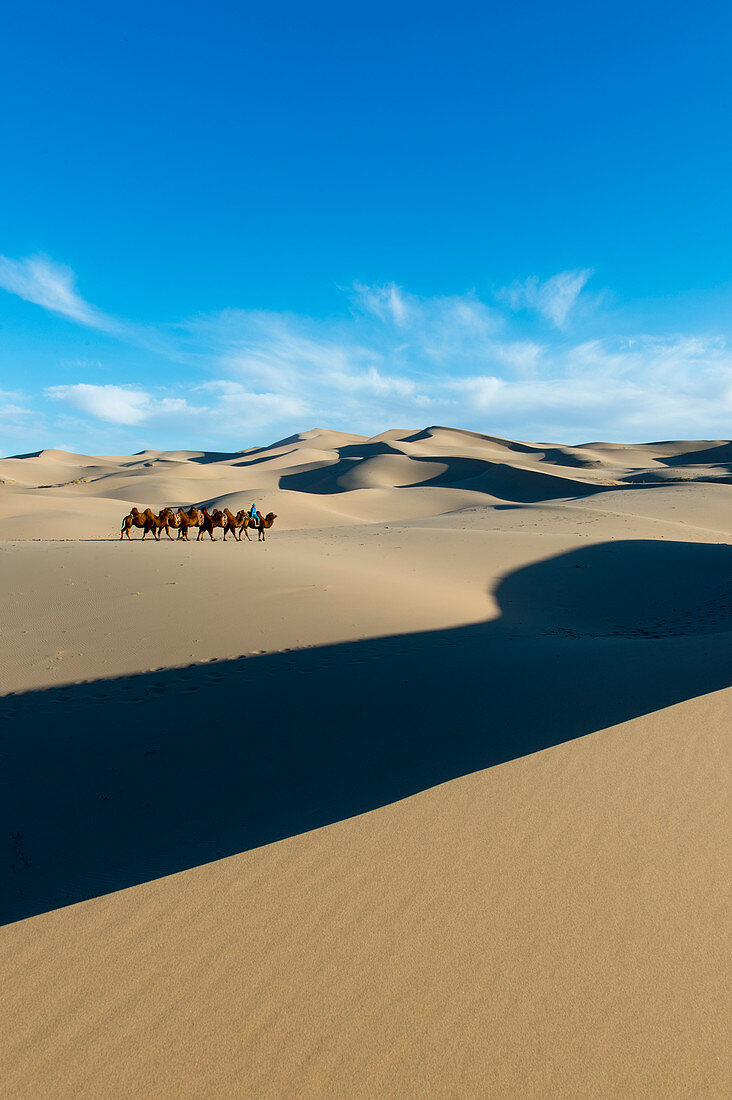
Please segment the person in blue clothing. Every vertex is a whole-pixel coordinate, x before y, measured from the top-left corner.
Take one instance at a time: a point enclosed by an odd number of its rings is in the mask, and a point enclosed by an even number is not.
[[[253,524],[255,524],[258,522],[260,517],[255,503],[253,502],[251,505],[249,516]]]

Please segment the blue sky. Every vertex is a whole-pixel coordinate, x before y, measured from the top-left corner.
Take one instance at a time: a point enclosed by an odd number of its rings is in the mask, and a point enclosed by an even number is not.
[[[732,409],[731,14],[727,3],[548,4],[318,3],[14,3],[5,5],[0,62],[0,452],[52,447],[110,453],[150,447],[243,448],[317,425],[361,432],[444,423],[520,438],[565,440],[729,437]]]

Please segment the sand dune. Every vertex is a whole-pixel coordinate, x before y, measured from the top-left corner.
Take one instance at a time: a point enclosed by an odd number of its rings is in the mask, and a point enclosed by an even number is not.
[[[732,445],[723,441],[688,441],[638,445],[590,444],[579,447],[521,443],[461,430],[435,427],[417,431],[389,431],[371,439],[315,429],[265,447],[234,453],[148,450],[134,456],[93,457],[48,450],[29,456],[0,460],[0,537],[29,538],[110,536],[124,506],[228,505],[269,501],[283,512],[282,525],[300,526],[304,510],[325,523],[343,513],[350,521],[398,518],[401,509],[410,518],[450,512],[489,499],[525,503],[582,497],[620,485],[651,485],[663,482],[732,482]],[[382,500],[372,507],[368,495],[403,488],[439,490],[442,496],[400,493],[397,512]],[[363,498],[336,505],[313,498],[348,494],[360,491]],[[88,522],[88,498],[94,498],[95,527]]]
[[[725,441],[670,441],[638,445],[524,443],[438,426],[362,436],[315,430],[235,454],[187,450],[98,457],[50,451],[0,460],[1,667],[2,685],[0,968],[7,1006],[0,1029],[0,1094],[11,1096],[273,1096],[719,1097],[726,1095],[721,886],[729,848],[724,812],[732,701],[732,444]],[[132,504],[247,507],[253,501],[279,518],[266,544],[119,542],[119,520]]]

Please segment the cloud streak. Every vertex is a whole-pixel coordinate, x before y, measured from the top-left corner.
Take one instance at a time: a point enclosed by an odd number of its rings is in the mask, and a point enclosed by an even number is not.
[[[74,273],[68,268],[41,255],[16,260],[0,255],[0,287],[55,314],[82,325],[107,332],[118,332],[122,323],[99,310],[85,301],[76,291]]]
[[[522,282],[515,282],[509,287],[499,291],[498,299],[507,303],[512,310],[517,311],[524,309],[534,310],[559,329],[564,329],[584,287],[593,273],[591,269],[560,272],[542,283],[536,276],[532,276]]]
[[[114,338],[132,346],[142,348],[169,359],[181,360],[186,358],[186,349],[176,346],[166,326],[141,325],[103,311],[81,297],[76,288],[76,276],[71,269],[42,255],[13,259],[0,254],[0,288],[53,314],[66,320]]]

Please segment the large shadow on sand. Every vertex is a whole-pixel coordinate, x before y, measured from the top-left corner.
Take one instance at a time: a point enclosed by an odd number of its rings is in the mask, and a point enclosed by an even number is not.
[[[478,625],[208,664],[0,698],[0,818],[2,845],[1,922],[16,920],[278,840],[373,809],[461,775],[498,764],[730,684],[732,664],[732,551],[727,546],[661,542],[612,542],[576,551],[515,571],[497,589],[500,617]]]

